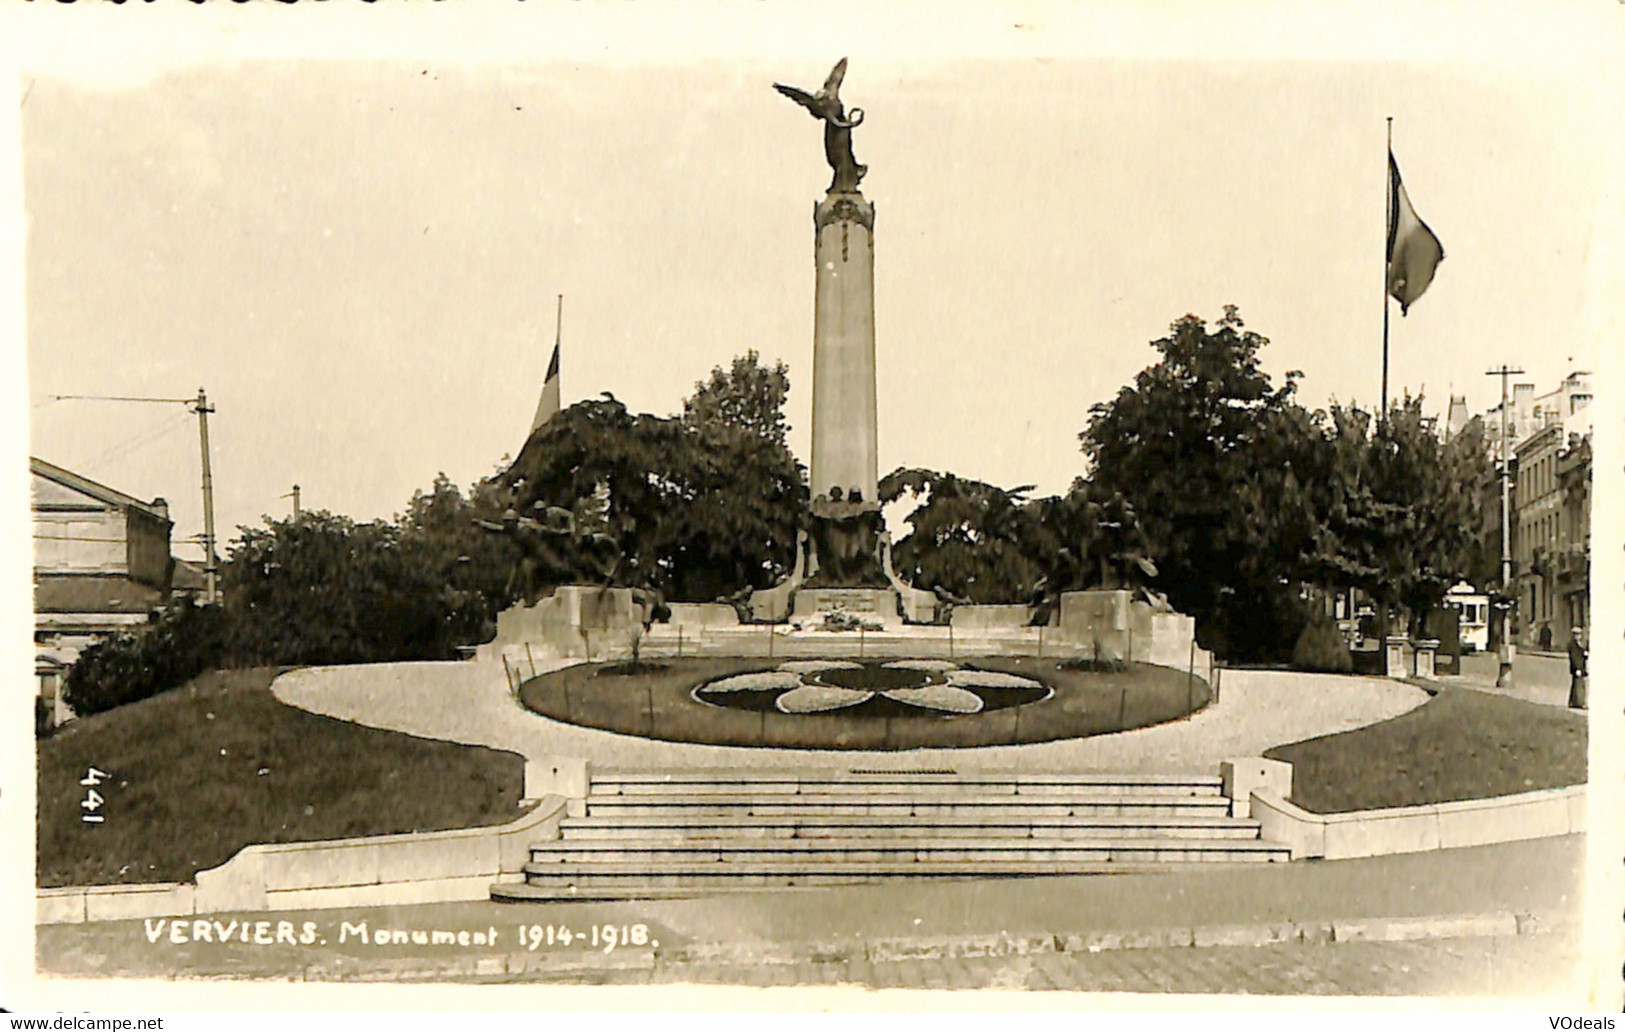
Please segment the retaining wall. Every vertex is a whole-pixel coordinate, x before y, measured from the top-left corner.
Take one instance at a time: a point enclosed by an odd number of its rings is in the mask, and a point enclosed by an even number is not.
[[[555,837],[567,803],[562,796],[548,796],[531,812],[508,824],[448,831],[298,843],[248,845],[220,867],[198,872],[196,883],[72,887],[38,891],[36,920],[42,924],[215,913],[437,902],[487,899],[493,881],[519,879],[532,842]]]
[[[1493,798],[1325,815],[1311,813],[1294,805],[1275,792],[1255,789],[1250,796],[1250,815],[1261,822],[1261,837],[1289,846],[1293,859],[1310,858],[1341,859],[1471,846],[1584,832],[1586,821],[1586,786],[1580,785]]]

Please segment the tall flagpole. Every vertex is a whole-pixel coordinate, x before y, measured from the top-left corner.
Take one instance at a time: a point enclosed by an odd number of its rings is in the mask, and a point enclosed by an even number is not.
[[[562,334],[562,308],[563,294],[558,294],[557,299],[556,330],[555,348],[556,350],[560,347]]]
[[[1392,116],[1387,116],[1387,152],[1385,166],[1385,204],[1386,218],[1385,225],[1383,303],[1383,340],[1380,420],[1386,420],[1388,412],[1389,332],[1389,280],[1395,213],[1393,209],[1394,201],[1392,162]]]

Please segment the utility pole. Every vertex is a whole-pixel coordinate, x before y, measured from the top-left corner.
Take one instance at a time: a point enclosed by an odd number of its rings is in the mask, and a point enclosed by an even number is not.
[[[1485,375],[1499,376],[1501,380],[1500,426],[1499,443],[1499,468],[1501,492],[1501,535],[1502,543],[1501,576],[1503,593],[1516,601],[1517,596],[1512,586],[1512,562],[1510,548],[1510,448],[1508,438],[1508,377],[1525,373],[1521,368],[1514,369],[1503,363],[1500,367],[1487,371]],[[1498,654],[1497,687],[1513,687],[1512,663],[1515,656],[1515,647],[1510,641],[1510,618],[1511,604],[1501,610],[1501,630]]]
[[[209,406],[204,388],[200,387],[194,406],[199,419],[202,483],[205,529],[204,539],[205,559],[205,598],[207,603],[212,605],[218,603],[218,562],[215,549],[213,494],[207,415],[215,410]]]
[[[293,520],[297,523],[301,514],[301,506],[300,485],[294,484],[290,493],[279,497],[292,499],[292,508]]]
[[[196,398],[166,398],[135,396],[80,395],[51,395],[53,401],[73,400],[136,403],[182,404],[193,408],[199,419],[203,501],[205,525],[204,533],[206,600],[210,605],[218,602],[218,564],[215,548],[213,495],[207,415],[215,411],[208,403],[205,391],[200,387]]]

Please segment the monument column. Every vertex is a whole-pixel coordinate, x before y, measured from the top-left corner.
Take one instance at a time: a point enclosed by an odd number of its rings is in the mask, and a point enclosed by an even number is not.
[[[858,191],[831,191],[814,207],[816,268],[813,379],[811,490],[813,498],[828,497],[834,487],[849,501],[857,491],[863,502],[873,504],[878,497],[877,405],[876,401],[873,254],[874,208]]]

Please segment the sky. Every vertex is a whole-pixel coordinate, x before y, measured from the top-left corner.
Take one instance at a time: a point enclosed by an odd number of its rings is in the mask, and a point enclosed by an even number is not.
[[[672,414],[701,377],[750,348],[790,366],[791,448],[809,462],[813,284],[811,208],[829,181],[818,124],[770,88],[776,80],[815,89],[837,57],[852,52],[842,98],[867,113],[853,140],[875,222],[880,468],[923,467],[1058,493],[1086,468],[1076,440],[1090,413],[1156,358],[1149,344],[1186,312],[1217,320],[1227,303],[1271,342],[1262,359],[1274,378],[1301,369],[1303,402],[1377,404],[1381,363],[1386,121],[1412,202],[1448,253],[1430,289],[1405,318],[1391,308],[1390,395],[1424,392],[1429,411],[1442,412],[1452,391],[1483,412],[1499,398],[1491,365],[1520,364],[1540,392],[1597,361],[1599,321],[1592,234],[1606,179],[1607,84],[1585,52],[1341,54],[1321,41],[1257,54],[1140,45],[1022,53],[978,44],[923,56],[856,34],[740,53],[707,48],[456,55],[194,52],[112,75],[83,61],[27,73],[21,110],[29,447],[32,453],[140,497],[170,501],[179,556],[201,557],[197,422],[183,405],[51,400],[59,393],[183,398],[207,388],[218,536],[289,511],[296,482],[305,507],[389,519],[441,471],[465,488],[522,447],[554,338],[555,298],[563,294],[563,402],[612,393],[634,410]]]

